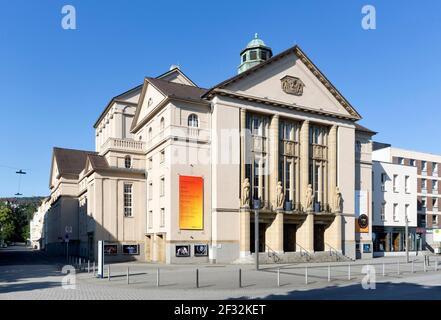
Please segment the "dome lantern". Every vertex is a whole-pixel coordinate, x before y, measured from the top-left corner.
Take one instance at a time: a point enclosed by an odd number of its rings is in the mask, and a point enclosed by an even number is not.
[[[265,61],[272,57],[272,51],[270,47],[266,46],[263,40],[259,38],[257,32],[254,37],[242,51],[240,54],[241,58],[241,63],[238,69],[238,73],[241,73],[264,61]]]

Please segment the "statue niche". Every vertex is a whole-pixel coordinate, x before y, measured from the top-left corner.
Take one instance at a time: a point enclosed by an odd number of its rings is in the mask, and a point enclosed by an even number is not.
[[[245,179],[242,185],[242,194],[241,203],[241,207],[249,208],[250,206],[250,185],[249,178],[245,178]]]
[[[276,210],[283,210],[284,207],[285,195],[283,191],[283,187],[281,181],[279,181],[276,190]]]
[[[308,184],[308,186],[306,194],[306,202],[305,200],[306,208],[306,212],[313,212],[314,210],[313,205],[314,207],[314,196],[312,186],[311,184]]]

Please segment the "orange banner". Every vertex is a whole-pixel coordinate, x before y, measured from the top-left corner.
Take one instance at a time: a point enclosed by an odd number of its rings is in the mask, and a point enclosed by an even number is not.
[[[179,225],[180,229],[193,230],[203,230],[203,177],[187,176],[179,176]]]

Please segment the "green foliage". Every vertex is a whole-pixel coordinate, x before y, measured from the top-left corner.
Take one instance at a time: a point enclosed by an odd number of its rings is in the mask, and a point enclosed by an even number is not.
[[[7,206],[3,204],[0,204],[0,239],[8,241],[9,240],[13,237],[15,230],[15,228],[13,212],[10,207]]]

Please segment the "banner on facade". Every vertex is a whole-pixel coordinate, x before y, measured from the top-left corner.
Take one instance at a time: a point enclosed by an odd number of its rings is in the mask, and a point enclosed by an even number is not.
[[[204,181],[202,177],[190,176],[179,176],[179,223],[180,229],[189,230],[203,230],[203,183]]]
[[[355,219],[356,217],[355,226],[355,232],[362,233],[369,233],[369,227],[368,204],[368,200],[369,202],[367,191],[363,190],[355,190]]]
[[[433,241],[436,242],[441,242],[441,229],[433,229]]]

